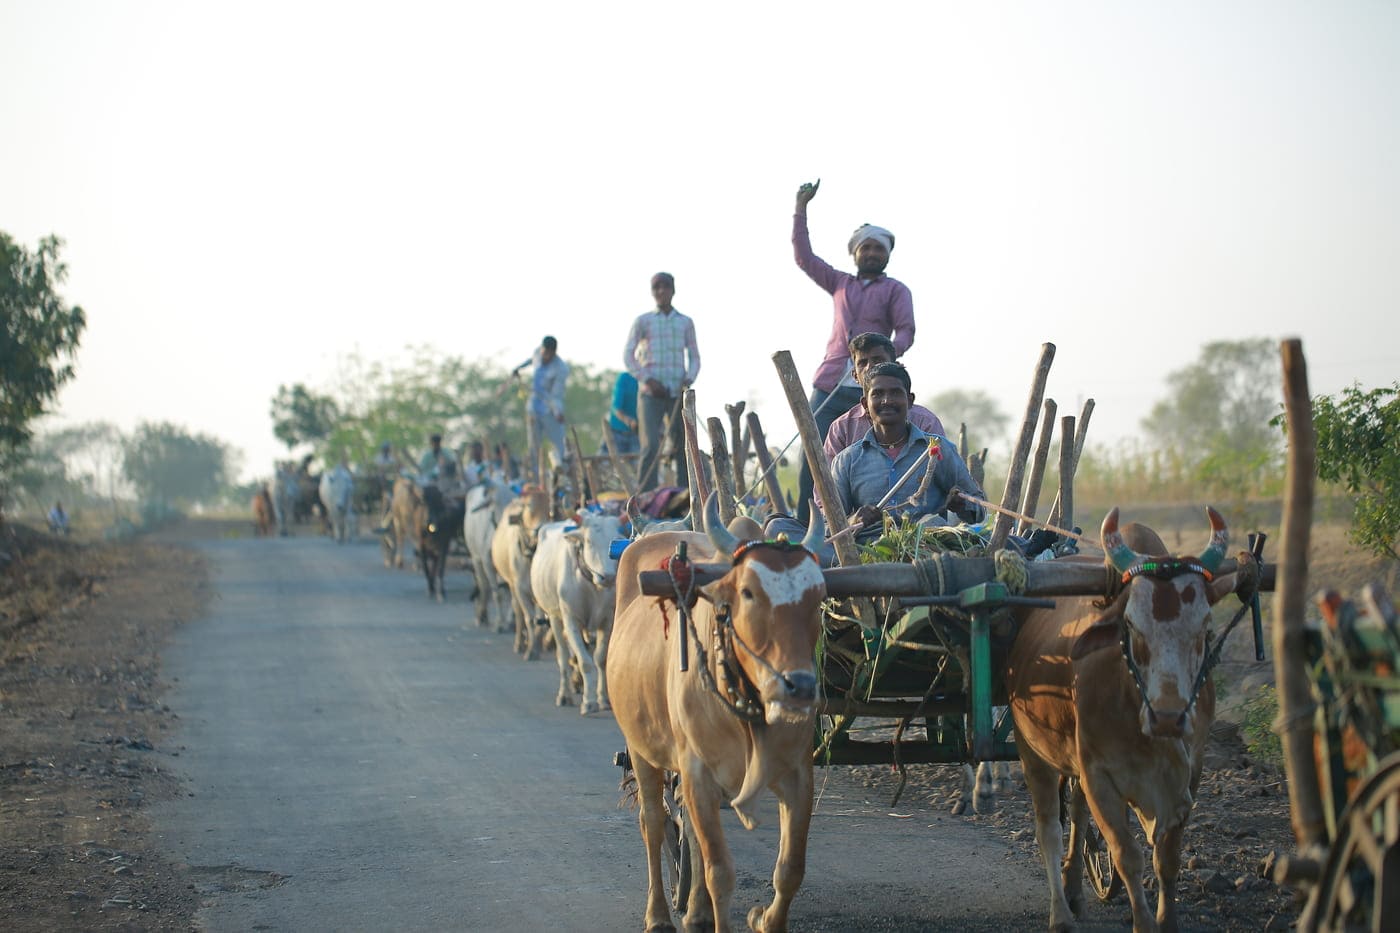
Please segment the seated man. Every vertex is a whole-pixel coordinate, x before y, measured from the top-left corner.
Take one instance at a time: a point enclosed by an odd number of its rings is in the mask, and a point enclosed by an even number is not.
[[[456,466],[456,458],[451,449],[442,446],[442,435],[434,433],[429,437],[430,446],[421,456],[418,464],[420,477],[420,483],[427,484],[437,479],[443,466],[449,462]]]
[[[962,498],[962,490],[981,499],[986,496],[971,475],[953,443],[940,435],[929,435],[908,420],[913,398],[909,373],[900,363],[878,363],[866,370],[862,402],[873,425],[860,441],[838,454],[833,464],[833,476],[843,512],[847,514],[851,523],[860,525],[855,534],[859,540],[873,540],[882,532],[884,511],[898,519],[907,517],[925,524],[949,524],[948,512],[969,523],[981,522],[985,516],[984,508]],[[893,491],[892,486],[929,456],[930,444],[938,443],[928,484],[923,484],[927,470],[920,466]]]
[[[871,418],[866,414],[863,399],[831,423],[824,444],[824,451],[829,461],[846,448],[860,441],[871,427]],[[865,373],[870,367],[879,363],[896,361],[896,351],[893,341],[880,333],[863,333],[853,338],[848,345],[852,361],[854,378],[858,384],[863,384]],[[920,405],[910,405],[909,420],[925,433],[946,436],[944,426],[935,414]]]

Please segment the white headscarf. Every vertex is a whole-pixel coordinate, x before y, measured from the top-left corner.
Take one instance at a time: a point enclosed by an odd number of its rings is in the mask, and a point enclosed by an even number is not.
[[[895,238],[893,234],[885,228],[869,224],[862,224],[852,235],[848,243],[848,250],[853,256],[861,244],[869,240],[873,240],[884,246],[887,252],[891,252],[894,247]]]

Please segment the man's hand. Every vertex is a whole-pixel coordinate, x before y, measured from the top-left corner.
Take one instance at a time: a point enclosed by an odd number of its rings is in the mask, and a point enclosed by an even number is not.
[[[968,508],[969,503],[962,497],[961,491],[955,486],[949,490],[947,499],[943,507],[943,511],[960,512]]]
[[[879,508],[869,505],[864,505],[859,508],[851,515],[849,520],[851,524],[858,524],[866,528],[879,526],[883,524],[883,513]]]
[[[647,395],[655,397],[664,397],[667,393],[664,385],[654,378],[649,378],[645,380],[644,389]]]
[[[816,195],[820,185],[820,178],[815,183],[805,183],[801,185],[796,194],[796,211],[799,213],[805,213],[807,205]]]

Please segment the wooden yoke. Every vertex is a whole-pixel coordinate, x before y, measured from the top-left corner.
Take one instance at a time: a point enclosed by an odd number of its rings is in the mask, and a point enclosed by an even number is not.
[[[834,542],[838,561],[842,567],[858,565],[859,559],[857,547],[849,534],[840,534],[848,529],[847,517],[843,514],[833,477],[822,447],[822,440],[800,379],[789,351],[784,350],[776,352],[772,357],[799,431],[805,455],[817,490],[825,507],[823,511],[826,521],[829,536],[836,536]]]

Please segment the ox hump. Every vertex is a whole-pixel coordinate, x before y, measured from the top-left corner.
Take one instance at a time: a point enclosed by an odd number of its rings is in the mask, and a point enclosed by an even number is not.
[[[746,563],[747,570],[753,573],[771,605],[775,607],[800,603],[812,590],[824,587],[824,577],[816,562],[811,560],[801,560],[796,567],[788,569],[773,569],[760,560],[751,560]]]

